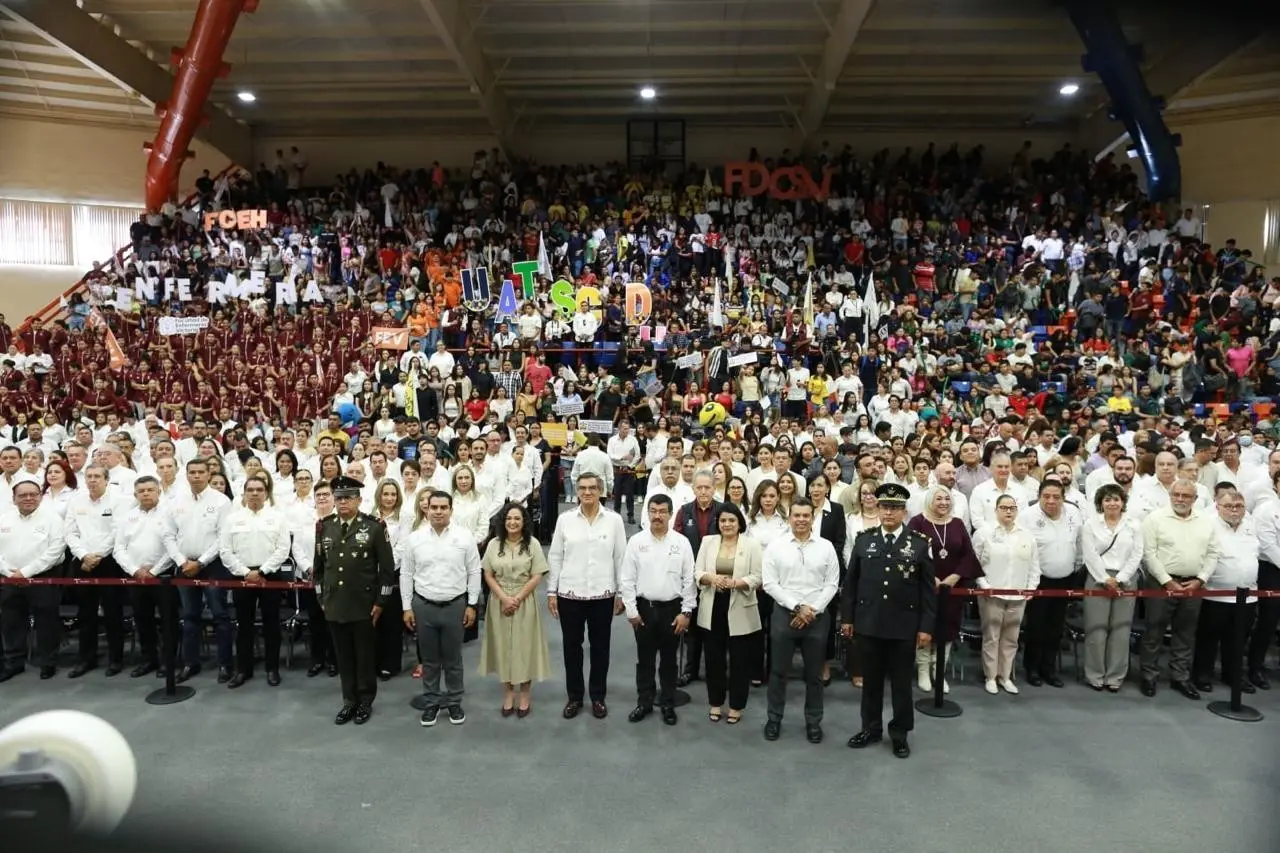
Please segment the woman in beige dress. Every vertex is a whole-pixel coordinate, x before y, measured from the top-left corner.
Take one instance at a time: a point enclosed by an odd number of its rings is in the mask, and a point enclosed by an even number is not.
[[[533,596],[548,568],[540,543],[532,537],[532,526],[528,511],[519,504],[508,504],[502,512],[505,535],[490,540],[482,560],[484,580],[491,594],[481,648],[480,675],[498,675],[505,689],[501,715],[508,718],[513,712],[522,719],[531,711],[531,682],[548,679],[550,671],[548,643],[543,629],[539,603]]]

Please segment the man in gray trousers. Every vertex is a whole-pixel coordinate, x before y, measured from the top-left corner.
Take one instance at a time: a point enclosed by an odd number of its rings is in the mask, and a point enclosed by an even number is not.
[[[416,631],[419,651],[423,667],[422,683],[427,705],[421,716],[421,726],[435,726],[441,709],[446,709],[451,724],[460,725],[466,720],[461,703],[464,681],[462,651],[465,629],[475,624],[477,604],[481,589],[481,564],[475,541],[469,532],[451,526],[452,498],[447,492],[434,491],[417,495],[418,504],[426,503],[425,519],[415,518],[413,528],[401,535],[397,550],[400,557],[400,592],[404,603],[403,622],[412,631]]]

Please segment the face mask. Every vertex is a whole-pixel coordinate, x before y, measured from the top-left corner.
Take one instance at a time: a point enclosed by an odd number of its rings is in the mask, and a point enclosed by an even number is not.
[[[1238,437],[1238,442],[1241,447],[1250,447],[1253,443],[1253,439],[1251,435],[1242,435]]]

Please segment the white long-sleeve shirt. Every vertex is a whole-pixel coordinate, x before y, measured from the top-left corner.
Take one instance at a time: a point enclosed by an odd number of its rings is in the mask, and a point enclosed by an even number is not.
[[[695,495],[691,487],[681,480],[677,480],[676,486],[667,487],[660,479],[657,486],[650,489],[646,497],[640,512],[640,526],[642,530],[647,530],[649,525],[648,514],[648,503],[656,495],[662,494],[670,498],[673,506],[672,517],[682,506],[695,500]]]
[[[269,505],[255,512],[246,506],[235,507],[228,512],[219,532],[219,555],[224,566],[233,576],[244,577],[254,568],[265,575],[275,574],[289,556],[291,537],[287,519],[283,512]]]
[[[661,539],[646,529],[634,535],[627,544],[619,576],[619,590],[628,618],[638,617],[637,598],[664,602],[679,598],[682,612],[690,614],[696,605],[696,590],[694,580],[694,557],[690,543],[684,536],[669,530]]]
[[[757,540],[760,544],[762,553],[777,538],[789,534],[790,530],[787,520],[781,513],[775,511],[773,515],[767,516],[762,513],[748,523],[747,535]]]
[[[1274,500],[1262,501],[1253,517],[1259,543],[1258,552],[1259,559],[1270,563],[1275,566],[1280,566],[1280,501]]]
[[[509,456],[485,456],[480,468],[473,463],[472,467],[475,472],[475,490],[484,497],[487,505],[486,520],[499,510],[507,502],[514,465]]]
[[[112,555],[121,570],[132,578],[140,568],[147,566],[152,575],[159,575],[174,566],[165,549],[163,537],[167,522],[165,511],[158,506],[148,512],[136,505],[118,512],[115,518],[115,537]]]
[[[619,591],[618,574],[624,558],[627,544],[626,534],[621,516],[600,505],[594,518],[589,520],[580,507],[559,516],[547,558],[549,570],[547,595],[573,599],[591,600],[615,597]]]
[[[596,447],[588,446],[579,451],[575,457],[570,474],[575,484],[579,476],[589,473],[598,475],[604,484],[604,490],[602,498],[613,493],[613,465],[606,453]]]
[[[975,530],[972,542],[984,574],[977,579],[978,587],[984,589],[1037,589],[1040,583],[1039,548],[1030,532],[1015,525],[1012,531],[999,524]],[[998,596],[1003,599],[1013,601],[1025,600],[1023,596]]]
[[[468,606],[474,607],[478,602],[481,590],[481,562],[476,544],[469,530],[454,527],[452,523],[438,533],[430,523],[424,523],[415,530],[405,530],[399,543],[400,567],[400,592],[405,609],[410,609],[413,594],[434,602],[449,601],[465,593]]]
[[[968,498],[970,522],[974,531],[984,528],[990,528],[997,525],[996,503],[1000,497],[1006,494],[1013,496],[1017,501],[1020,513],[1026,510],[1031,499],[1029,495],[1010,478],[1003,490],[998,487],[993,479],[988,479],[975,485]]]
[[[617,435],[610,437],[607,444],[607,455],[615,466],[634,467],[641,459],[639,445],[634,434],[630,434],[624,439]]]
[[[1148,574],[1158,585],[1163,585],[1173,578],[1197,578],[1205,583],[1221,557],[1221,547],[1218,540],[1216,516],[1193,511],[1189,517],[1184,519],[1175,515],[1170,505],[1154,511],[1142,522],[1144,541],[1144,560]]]
[[[33,577],[47,572],[62,561],[65,548],[64,524],[62,519],[52,510],[40,505],[29,515],[23,516],[16,506],[12,505],[0,509],[0,576],[10,577],[16,569],[25,577]]]
[[[468,495],[453,493],[453,508],[451,526],[468,531],[477,545],[488,537],[489,522],[492,515],[489,511],[490,502],[473,490]]]
[[[92,553],[104,558],[111,554],[114,546],[116,529],[114,515],[119,509],[120,502],[109,488],[95,501],[85,489],[72,497],[67,507],[65,536],[66,544],[75,558],[81,559]]]
[[[207,488],[197,497],[193,495],[189,487],[181,487],[180,491],[176,490],[167,497],[166,511],[168,519],[164,540],[170,559],[179,566],[189,560],[197,561],[203,569],[219,557],[221,527],[230,508],[230,499],[223,494]]]
[[[1255,519],[1246,515],[1233,530],[1221,517],[1216,518],[1216,528],[1220,551],[1217,562],[1205,584],[1209,589],[1257,589],[1259,541]],[[1235,598],[1207,598],[1203,601],[1225,604],[1235,604]],[[1257,602],[1256,596],[1249,596],[1247,603]]]
[[[1104,583],[1113,571],[1117,581],[1123,585],[1131,584],[1140,570],[1144,545],[1140,521],[1128,515],[1123,516],[1115,529],[1109,528],[1101,515],[1095,515],[1085,521],[1081,533],[1081,551],[1084,564],[1090,576],[1098,583]]]
[[[1057,579],[1067,578],[1081,566],[1081,545],[1080,541],[1083,519],[1079,511],[1065,503],[1061,508],[1057,519],[1050,518],[1040,505],[1036,504],[1020,514],[1017,522],[1018,526],[1030,532],[1035,540],[1039,551],[1039,566],[1042,577]]]
[[[798,540],[791,531],[784,535],[778,536],[764,550],[762,566],[763,588],[775,601],[780,608],[789,612],[804,603],[821,615],[833,598],[840,582],[838,557],[833,546],[830,542],[814,533],[805,541]]]

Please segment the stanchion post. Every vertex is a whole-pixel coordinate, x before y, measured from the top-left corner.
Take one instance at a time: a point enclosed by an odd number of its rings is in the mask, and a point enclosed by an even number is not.
[[[148,694],[145,700],[150,705],[168,705],[180,703],[194,696],[196,691],[193,687],[176,684],[177,641],[177,601],[178,597],[177,590],[168,576],[157,579],[162,586],[161,606],[162,616],[162,643],[161,654],[162,664],[165,668],[165,686]]]
[[[938,586],[936,616],[933,631],[934,643],[937,653],[933,682],[934,694],[932,698],[921,698],[915,702],[915,709],[926,716],[942,718],[951,718],[961,715],[963,709],[958,703],[944,697],[944,687],[946,644],[943,639],[943,633],[945,629],[945,606],[951,594],[951,587],[945,583]]]
[[[1251,590],[1241,587],[1236,590],[1235,608],[1233,629],[1236,642],[1235,671],[1232,679],[1230,701],[1211,701],[1207,707],[1210,712],[1228,719],[1241,722],[1256,722],[1263,720],[1263,714],[1253,707],[1242,705],[1242,683],[1244,676],[1244,667],[1239,657],[1245,651],[1248,627],[1245,623],[1244,613]]]

